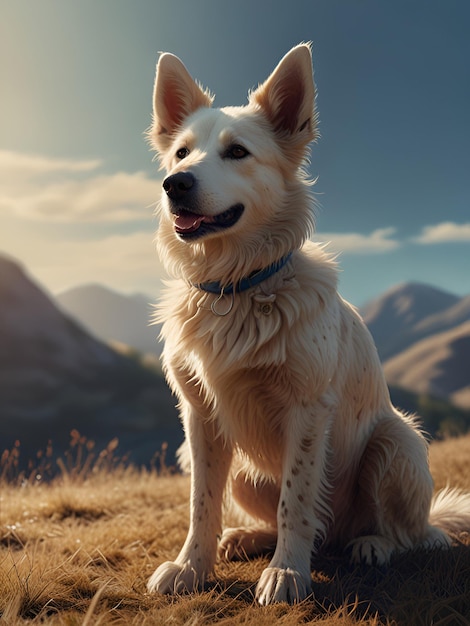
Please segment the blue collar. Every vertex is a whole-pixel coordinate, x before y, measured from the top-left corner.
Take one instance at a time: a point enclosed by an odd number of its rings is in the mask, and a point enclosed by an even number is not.
[[[225,294],[229,295],[235,293],[239,293],[257,285],[278,272],[288,262],[292,255],[292,251],[285,256],[262,270],[256,270],[246,277],[241,279],[238,283],[235,284],[231,283],[224,286],[218,281],[198,283],[192,283],[194,287],[207,292],[215,294]]]

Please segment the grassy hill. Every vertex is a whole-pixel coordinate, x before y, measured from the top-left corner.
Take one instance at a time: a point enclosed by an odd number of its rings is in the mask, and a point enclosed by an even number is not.
[[[146,581],[156,566],[165,560],[174,558],[185,537],[188,524],[189,478],[169,473],[163,462],[159,472],[126,468],[114,457],[115,443],[93,457],[77,433],[70,455],[62,461],[62,475],[49,482],[42,481],[41,472],[47,472],[47,454],[29,476],[15,474],[15,452],[3,455],[0,467],[0,563],[0,622],[10,626],[37,624],[65,626],[184,624],[188,626],[253,624],[264,626],[320,623],[347,626],[354,624],[453,625],[468,624],[470,617],[470,533],[462,535],[451,551],[430,553],[419,552],[398,557],[388,569],[351,566],[342,555],[326,554],[316,560],[312,576],[315,597],[294,607],[283,605],[259,608],[254,601],[254,588],[268,558],[218,565],[215,576],[204,593],[192,596],[171,597],[145,595]],[[449,484],[470,490],[470,435],[462,438],[433,443],[430,450],[432,471],[438,488]]]

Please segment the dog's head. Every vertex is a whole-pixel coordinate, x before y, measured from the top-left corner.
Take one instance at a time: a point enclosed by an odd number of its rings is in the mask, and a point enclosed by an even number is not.
[[[159,236],[159,245],[165,247],[163,259],[179,266],[179,273],[190,279],[239,279],[241,275],[270,263],[302,244],[313,228],[312,203],[308,195],[309,183],[302,168],[309,143],[316,138],[315,88],[313,80],[310,46],[303,44],[292,49],[282,60],[266,81],[250,94],[248,105],[241,107],[212,108],[212,96],[192,79],[182,62],[172,54],[163,54],[159,59],[155,84],[153,124],[149,134],[166,174],[163,181]]]

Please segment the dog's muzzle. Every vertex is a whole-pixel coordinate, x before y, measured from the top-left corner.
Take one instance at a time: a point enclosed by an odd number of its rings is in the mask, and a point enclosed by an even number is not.
[[[198,204],[197,193],[197,180],[191,172],[179,172],[169,176],[164,180],[162,185],[165,192],[170,201],[170,210],[174,217],[174,228],[178,236],[184,239],[196,239],[208,234],[224,230],[234,225],[240,218],[244,210],[244,205],[238,202],[217,215],[206,215],[195,208]]]

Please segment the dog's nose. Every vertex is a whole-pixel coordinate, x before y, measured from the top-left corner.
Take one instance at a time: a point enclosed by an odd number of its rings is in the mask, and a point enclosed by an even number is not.
[[[181,199],[194,187],[196,180],[194,176],[189,172],[180,172],[169,176],[164,180],[162,186],[168,196],[171,200],[177,200]]]

